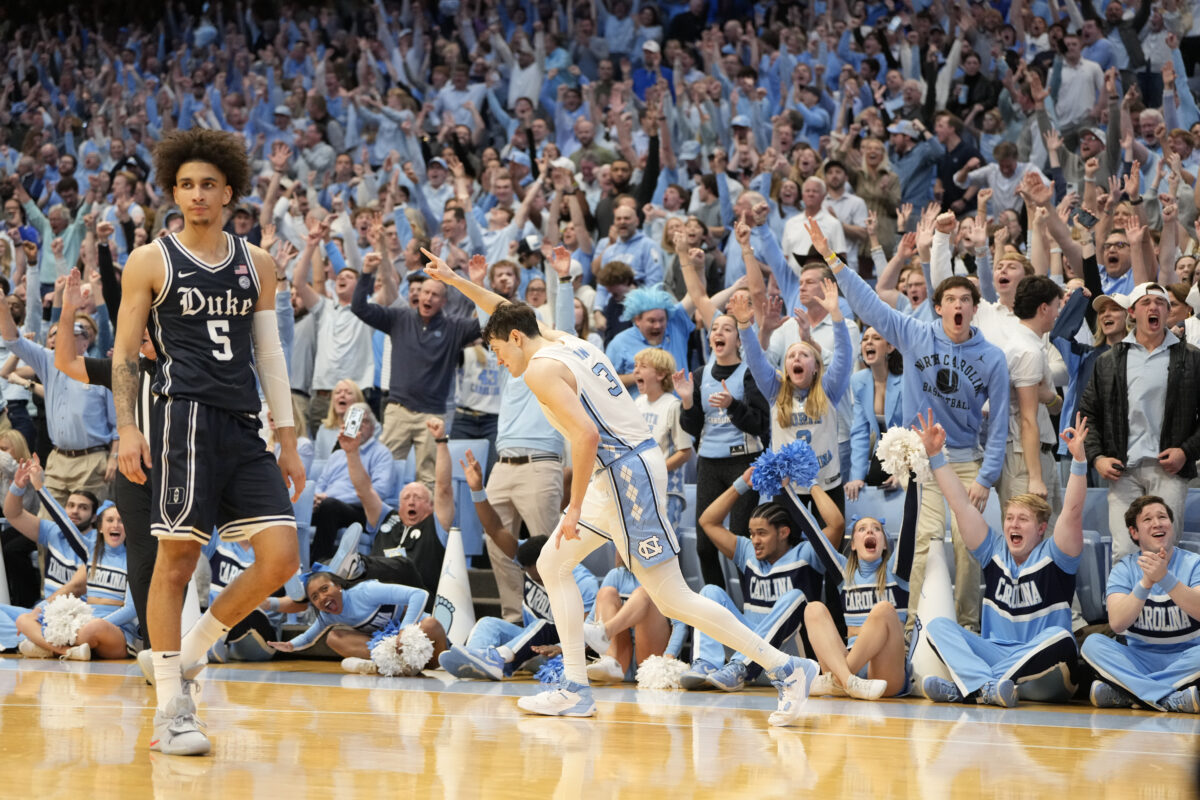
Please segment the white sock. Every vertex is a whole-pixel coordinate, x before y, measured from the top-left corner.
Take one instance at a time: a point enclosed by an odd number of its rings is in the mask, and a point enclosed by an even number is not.
[[[180,653],[176,651],[163,652],[154,650],[152,654],[157,700],[157,706],[160,711],[165,711],[171,701],[182,694],[180,660]]]
[[[183,670],[189,670],[196,665],[207,663],[207,654],[209,649],[231,629],[215,617],[210,607],[183,638],[180,654],[180,660]]]

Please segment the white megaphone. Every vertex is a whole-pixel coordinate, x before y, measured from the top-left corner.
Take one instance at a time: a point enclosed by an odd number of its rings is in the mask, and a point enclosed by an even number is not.
[[[933,618],[942,617],[956,622],[957,618],[949,570],[945,555],[943,539],[936,539],[930,543],[925,565],[925,575],[917,605],[917,612],[910,642],[910,660],[912,667],[914,689],[919,692],[925,677],[936,676],[952,680],[949,670],[934,651],[928,639],[926,626]]]
[[[445,631],[451,645],[464,645],[475,623],[474,611],[461,532],[459,528],[453,527],[449,531],[434,604],[433,614]]]

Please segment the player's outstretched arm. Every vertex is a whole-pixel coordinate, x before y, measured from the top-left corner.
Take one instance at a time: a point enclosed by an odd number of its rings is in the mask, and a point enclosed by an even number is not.
[[[444,260],[422,247],[422,252],[429,261],[424,270],[429,276],[458,290],[478,306],[481,310],[490,315],[501,304],[507,301],[499,295],[483,287],[481,283],[476,283],[465,279],[452,270]],[[481,256],[474,256],[468,269],[476,269]],[[486,260],[483,265],[486,270]]]
[[[161,250],[152,244],[136,248],[129,256],[122,277],[123,295],[115,332],[112,362],[112,388],[117,420],[117,430],[119,437],[118,468],[133,483],[144,484],[147,479],[144,469],[152,465],[149,445],[136,423],[135,412],[139,382],[138,354],[153,299],[161,284],[163,270]]]
[[[255,365],[266,401],[276,426],[276,438],[280,445],[279,466],[285,483],[292,486],[292,502],[296,501],[304,490],[306,479],[304,468],[297,450],[297,439],[291,401],[291,390],[286,363],[280,341],[275,307],[276,267],[274,260],[267,252],[255,246],[249,246],[259,281],[259,296],[255,308],[252,332]]]

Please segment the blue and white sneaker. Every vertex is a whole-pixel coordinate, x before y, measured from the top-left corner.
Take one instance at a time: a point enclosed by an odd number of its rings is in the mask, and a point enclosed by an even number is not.
[[[518,707],[526,712],[549,716],[590,717],[595,713],[595,704],[589,686],[564,680],[558,687],[544,691],[536,695],[521,697],[518,701]]]
[[[734,660],[707,676],[707,681],[711,686],[726,692],[735,692],[740,691],[744,688],[747,671],[745,664],[740,661]]]
[[[1174,692],[1161,702],[1162,707],[1171,712],[1196,714],[1200,712],[1200,691],[1194,685],[1185,689]]]
[[[778,691],[778,704],[776,710],[769,715],[769,723],[774,726],[785,727],[794,723],[800,716],[808,697],[809,688],[820,673],[820,669],[817,663],[809,659],[793,656],[783,665],[766,673]]]
[[[938,676],[926,676],[922,683],[922,693],[929,699],[935,702],[954,703],[962,702],[963,696],[954,682]]]
[[[501,681],[505,676],[506,663],[494,647],[478,650],[474,650],[456,645],[440,654],[438,660],[441,667],[456,678]]]
[[[1134,704],[1134,698],[1123,690],[1101,680],[1094,680],[1090,688],[1089,697],[1091,704],[1097,708],[1131,708]]]
[[[707,681],[708,676],[719,669],[703,659],[695,659],[688,670],[680,676],[680,686],[686,690],[701,690],[714,688]]]
[[[976,703],[983,705],[993,705],[1006,708],[1012,708],[1017,704],[1018,696],[1015,684],[1010,680],[1002,680],[1000,681],[990,681],[981,688],[976,696]]]

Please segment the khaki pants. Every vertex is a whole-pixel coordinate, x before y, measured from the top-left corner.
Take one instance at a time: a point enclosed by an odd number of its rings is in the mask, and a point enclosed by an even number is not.
[[[1182,529],[1182,519],[1187,498],[1188,487],[1185,479],[1168,473],[1158,464],[1152,462],[1127,468],[1118,480],[1111,483],[1107,496],[1110,533],[1112,541],[1112,565],[1116,564],[1124,557],[1139,550],[1124,523],[1124,514],[1133,501],[1144,495],[1160,496],[1174,513],[1176,533]]]
[[[519,537],[521,522],[524,521],[530,535],[551,535],[558,523],[562,498],[563,476],[562,462],[555,460],[547,460],[518,465],[496,463],[489,477],[487,488],[488,498],[505,528]],[[489,536],[485,538],[501,601],[502,615],[507,621],[520,623],[523,592],[523,570],[495,545]]]
[[[309,417],[311,402],[311,398],[294,392],[291,394],[294,409],[300,415],[295,421],[297,436],[309,437],[311,428],[309,426]]]
[[[307,402],[307,410],[309,430],[313,432],[314,436],[317,431],[321,429],[325,417],[329,410],[331,399],[331,393],[320,394],[314,389],[310,398]]]
[[[426,426],[426,420],[439,417],[439,415],[414,412],[397,403],[389,403],[385,408],[382,432],[379,439],[398,460],[406,458],[410,449],[415,447],[416,479],[433,491],[435,487],[435,470],[436,448]]]
[[[70,457],[54,449],[49,455],[44,472],[45,488],[61,505],[65,505],[70,492],[86,490],[95,494],[101,502],[109,498],[111,491],[111,486],[105,479],[109,453],[106,449],[83,455]],[[49,518],[42,509],[43,518]]]
[[[914,624],[925,572],[926,559],[931,545],[940,547],[945,535],[946,508],[943,494],[935,480],[922,485],[921,506],[918,521],[913,566],[910,578],[910,601],[906,629],[910,632]],[[960,534],[956,517],[951,516],[952,535],[955,555],[954,584],[956,615],[959,624],[974,631],[979,631],[981,595],[980,585],[981,575],[980,565],[973,559]],[[966,487],[978,476],[980,462],[971,461],[948,464]]]
[[[1014,497],[1028,492],[1029,476],[1023,455],[1013,451],[1013,443],[1009,442],[1000,478],[995,486],[1002,509]],[[1039,456],[1044,482],[1047,488],[1047,501],[1051,508],[1051,516],[1043,538],[1051,537],[1063,503],[1063,490],[1056,461],[1051,453],[1041,452]]]

